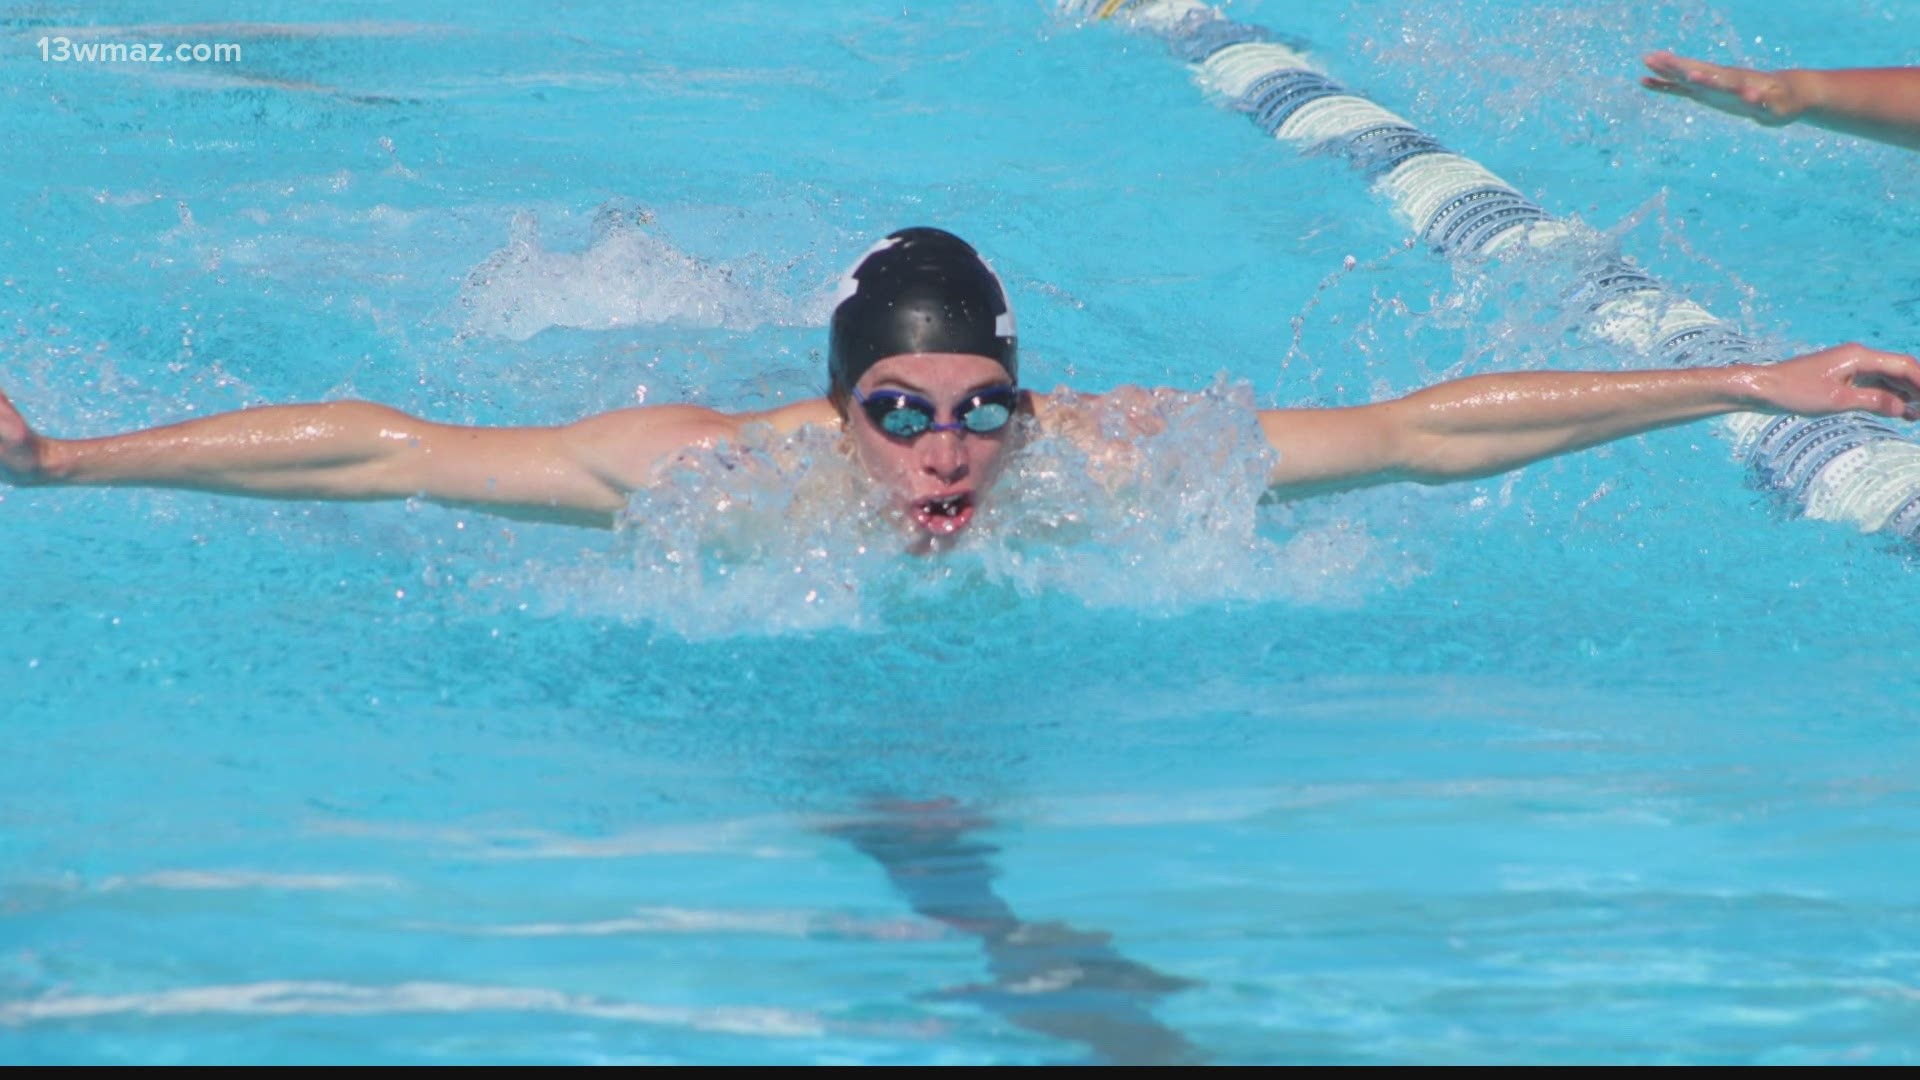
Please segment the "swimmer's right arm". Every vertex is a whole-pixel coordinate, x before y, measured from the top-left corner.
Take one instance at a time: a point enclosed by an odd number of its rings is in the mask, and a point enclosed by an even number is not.
[[[1920,68],[1797,69],[1769,72],[1713,64],[1661,51],[1647,55],[1644,61],[1654,75],[1642,78],[1642,84],[1653,91],[1691,99],[1712,108],[1769,126],[1798,122],[1920,150]]]
[[[469,428],[429,422],[382,405],[355,401],[253,408],[115,436],[70,440],[49,438],[34,432],[14,406],[0,393],[0,479],[19,485],[57,484],[171,487],[268,498],[362,500],[420,497],[451,505],[471,506],[514,518],[609,526],[631,492],[649,481],[655,463],[687,447],[733,437],[748,419],[780,420],[795,407],[752,416],[726,414],[698,406],[675,404],[618,410],[559,427]]]

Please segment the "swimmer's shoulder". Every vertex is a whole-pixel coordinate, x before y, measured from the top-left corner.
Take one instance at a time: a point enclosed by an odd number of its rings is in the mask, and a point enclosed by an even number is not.
[[[1048,427],[1056,409],[1056,397],[1061,394],[1071,394],[1065,387],[1058,387],[1054,392],[1045,392],[1022,388],[1023,405],[1025,410],[1044,431]]]
[[[765,423],[783,436],[814,425],[839,425],[840,417],[826,398],[811,398],[766,410],[731,412],[700,405],[679,403],[632,407],[603,414],[572,425],[574,429],[620,447],[622,457],[651,459],[681,448],[737,439],[747,427]]]
[[[842,423],[840,415],[828,399],[822,397],[802,400],[764,411],[736,414],[734,419],[738,428],[754,423],[766,423],[781,435],[791,434],[805,428],[818,426],[837,429]]]
[[[838,425],[841,419],[826,398],[803,400],[769,410],[750,412],[727,412],[700,405],[679,403],[631,407],[595,415],[557,430],[568,457],[619,490],[630,491],[649,483],[655,467],[685,452],[739,439],[744,429],[756,423],[768,424],[783,436],[813,425]]]

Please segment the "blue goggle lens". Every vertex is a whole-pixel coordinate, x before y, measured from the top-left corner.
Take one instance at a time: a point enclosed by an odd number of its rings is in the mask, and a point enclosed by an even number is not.
[[[906,407],[894,407],[886,410],[879,421],[879,426],[889,434],[897,437],[908,438],[919,435],[927,430],[932,422],[927,414],[919,410]],[[870,407],[869,411],[870,419],[873,411]]]
[[[923,398],[900,391],[878,390],[865,395],[855,389],[854,396],[873,423],[891,436],[906,439],[931,431],[963,429],[976,434],[987,434],[1001,430],[1011,421],[1018,401],[1018,390],[1011,386],[989,388],[971,396],[955,408],[956,423],[936,424],[936,408]]]

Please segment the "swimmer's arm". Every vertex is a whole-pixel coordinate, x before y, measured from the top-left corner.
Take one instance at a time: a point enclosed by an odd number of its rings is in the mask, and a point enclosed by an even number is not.
[[[1920,150],[1920,68],[1798,69],[1768,72],[1711,64],[1662,51],[1645,56],[1646,66],[1656,74],[1641,79],[1648,89],[1694,100],[1713,108],[1773,127],[1799,121],[1836,131]]]
[[[1789,79],[1800,80],[1798,93],[1804,107],[1796,118],[1823,128],[1914,149],[1920,149],[1920,68],[1882,68],[1814,71],[1792,71],[1784,73]]]
[[[34,433],[4,396],[0,394],[0,479],[20,485],[55,484],[172,487],[269,498],[363,500],[421,497],[446,504],[472,506],[511,517],[607,527],[633,490],[649,481],[655,463],[689,446],[733,437],[748,419],[768,419],[778,426],[792,407],[767,414],[731,415],[693,405],[668,405],[620,410],[559,427],[473,428],[431,423],[385,406],[355,401],[255,408],[104,438],[62,440]]]
[[[1476,376],[1436,385],[1396,400],[1353,408],[1262,411],[1259,422],[1279,458],[1269,477],[1271,496],[1285,499],[1399,481],[1434,484],[1492,476],[1541,459],[1705,417],[1741,411],[1822,415],[1856,410],[1912,420],[1920,397],[1920,364],[1911,357],[1848,344],[1776,364],[1643,372],[1525,372]]]

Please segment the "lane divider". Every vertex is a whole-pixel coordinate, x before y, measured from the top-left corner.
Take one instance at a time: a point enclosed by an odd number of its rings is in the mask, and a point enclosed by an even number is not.
[[[1409,225],[1419,241],[1449,259],[1494,256],[1518,243],[1541,249],[1568,235],[1569,226],[1479,164],[1450,150],[1415,125],[1350,90],[1262,28],[1235,22],[1200,0],[1059,0],[1068,17],[1113,22],[1161,40],[1175,57],[1193,65],[1197,81],[1278,141],[1344,156]],[[1849,522],[1864,530],[1914,538],[1920,531],[1920,448],[1878,418],[1861,412],[1811,419],[1740,412],[1724,419],[1736,451],[1762,486],[1781,491],[1810,518]],[[1566,301],[1585,306],[1590,330],[1604,340],[1645,352],[1673,366],[1707,366],[1764,360],[1755,342],[1693,302],[1673,296],[1654,276],[1618,258],[1584,274]]]

